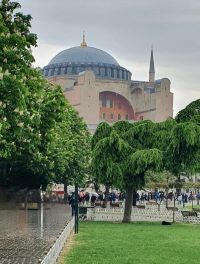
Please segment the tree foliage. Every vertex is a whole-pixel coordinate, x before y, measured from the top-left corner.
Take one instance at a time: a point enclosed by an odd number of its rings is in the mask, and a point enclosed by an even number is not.
[[[132,124],[125,121],[118,122],[109,128],[108,124],[102,124],[97,131],[98,135],[94,135],[92,158],[92,162],[94,169],[94,173],[102,184],[108,181],[114,186],[126,191],[127,197],[125,207],[124,222],[130,222],[131,209],[133,196],[133,191],[142,188],[148,180],[148,171],[165,171],[179,175],[184,171],[198,171],[200,167],[199,165],[200,131],[200,126],[194,122],[189,122],[177,123],[176,120],[171,119],[158,123],[154,123],[151,121],[143,121],[132,123]],[[106,128],[106,132],[101,129],[102,127]]]
[[[174,140],[174,146],[173,151],[178,153],[175,160],[178,165],[180,170],[193,173],[200,172],[200,147],[199,142],[200,138],[199,134],[200,124],[200,99],[196,100],[191,103],[178,113],[175,119],[180,124],[174,132],[175,132],[177,140]],[[181,135],[184,135],[184,140],[182,140]]]
[[[167,190],[174,187],[177,179],[173,174],[168,171],[164,170],[162,171],[158,171],[156,172],[152,170],[148,170],[145,174],[145,188],[149,188],[153,189],[164,188]]]
[[[69,168],[74,169],[72,164],[76,164],[76,174],[83,175],[89,155],[89,134],[86,126],[77,113],[69,104],[66,100],[60,87],[49,84],[44,78],[38,70],[32,67],[34,60],[30,48],[37,45],[37,39],[36,35],[30,32],[31,22],[31,16],[16,12],[20,7],[21,4],[7,0],[3,0],[0,4],[0,113],[0,184],[9,185],[17,185],[31,188],[38,187],[42,184],[44,188],[49,181],[62,181],[67,177],[73,181],[74,174],[69,172]]]
[[[115,186],[113,185],[120,187],[122,184],[122,170],[121,163],[123,160],[131,150],[130,146],[123,140],[122,140],[116,132],[115,130],[110,127],[110,135],[103,138],[102,139],[99,135],[99,140],[96,144],[94,149],[93,150],[93,158],[92,162],[93,172],[98,183],[99,183],[110,186]],[[99,130],[97,130],[98,132],[99,134]]]
[[[150,121],[145,121],[131,124],[126,121],[121,122],[121,121],[105,131],[111,131],[109,136],[104,137],[104,130],[101,135],[98,129],[98,138],[94,135],[96,144],[94,145],[92,158],[93,171],[100,183],[111,185],[126,191],[128,198],[126,200],[124,221],[130,221],[130,217],[133,195],[133,191],[140,187],[144,186],[144,177],[147,170],[151,168],[158,168],[162,163],[162,151],[153,148],[152,136],[155,131],[155,125]],[[101,124],[101,127],[108,127],[108,124]]]
[[[192,122],[197,124],[200,125],[200,99],[199,99],[195,101],[194,101],[187,106],[177,114],[176,118],[175,118],[177,122]]]
[[[109,125],[109,124],[103,122],[99,124],[96,130],[94,135],[93,136],[91,142],[91,144],[92,150],[98,142],[100,140],[106,137],[110,136],[110,134],[112,130],[112,129]]]

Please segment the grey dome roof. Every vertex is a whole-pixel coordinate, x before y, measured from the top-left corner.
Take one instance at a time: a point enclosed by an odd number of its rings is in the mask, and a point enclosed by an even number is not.
[[[73,47],[68,49],[64,50],[59,53],[50,61],[48,65],[57,64],[69,63],[82,64],[92,64],[90,63],[97,64],[108,64],[117,66],[121,66],[118,63],[111,55],[104,51],[96,48],[90,47]]]
[[[106,79],[123,80],[127,81],[131,80],[131,73],[127,70],[119,65],[118,63],[111,55],[104,51],[93,47],[88,47],[86,43],[84,37],[81,46],[71,48],[64,50],[59,53],[50,61],[48,65],[43,68],[43,73],[46,78],[62,75],[60,76],[78,76],[82,72],[88,70],[92,70],[97,78]]]

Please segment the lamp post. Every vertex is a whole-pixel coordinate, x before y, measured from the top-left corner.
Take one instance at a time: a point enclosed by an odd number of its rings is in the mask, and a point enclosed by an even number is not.
[[[173,206],[173,223],[175,223],[175,204],[176,196],[175,198],[176,194],[174,192],[173,195],[173,203],[174,201]]]
[[[193,209],[193,193],[191,191],[191,195],[192,205],[192,211]]]
[[[78,234],[78,219],[79,221],[78,212],[78,185],[79,184],[75,183],[75,234]]]

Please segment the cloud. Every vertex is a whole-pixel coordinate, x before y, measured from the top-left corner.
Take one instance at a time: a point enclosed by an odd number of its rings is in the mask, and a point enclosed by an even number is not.
[[[38,34],[39,44],[38,48],[33,50],[36,60],[36,65],[44,66],[60,51],[66,48],[80,45],[83,30],[86,30],[86,36],[88,45],[102,49],[114,56],[121,65],[131,70],[134,79],[143,80],[147,80],[150,55],[150,46],[154,43],[154,52],[156,71],[156,77],[167,77],[171,80],[171,84],[175,99],[174,108],[176,112],[192,101],[200,97],[200,92],[199,88],[200,80],[199,70],[200,62],[200,37],[199,33],[200,15],[200,0],[167,0],[169,1],[153,0],[77,0],[70,1],[64,0],[36,0],[32,1],[20,0],[23,13],[29,13],[33,16],[32,27],[32,31]]]

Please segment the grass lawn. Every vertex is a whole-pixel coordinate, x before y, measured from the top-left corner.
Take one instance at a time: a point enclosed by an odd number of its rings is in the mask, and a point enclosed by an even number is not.
[[[186,203],[185,207],[181,208],[181,210],[192,210],[192,205],[187,205]],[[194,205],[193,208],[195,208],[200,209],[200,205]]]
[[[78,264],[82,263],[87,264],[150,264],[196,264],[200,262],[200,225],[186,224],[176,224],[169,226],[163,226],[159,223],[135,223],[127,224],[104,222],[81,222],[80,225],[79,234],[75,236],[75,241],[73,246],[65,257],[65,264]]]

